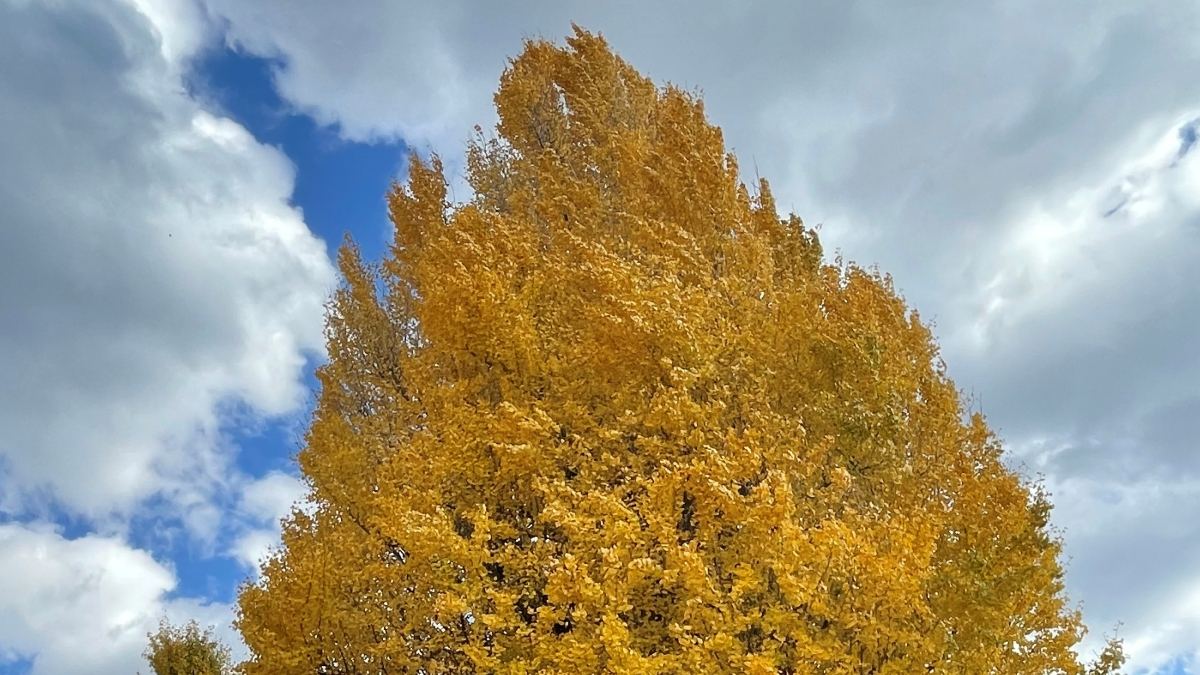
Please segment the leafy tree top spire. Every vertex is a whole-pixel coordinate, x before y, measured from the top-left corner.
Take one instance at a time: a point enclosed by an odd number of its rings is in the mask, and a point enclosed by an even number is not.
[[[148,643],[143,655],[150,666],[154,675],[230,675],[233,671],[233,662],[229,648],[216,639],[211,628],[202,630],[197,622],[193,620],[182,626],[173,626],[163,617],[156,631],[147,635]]]

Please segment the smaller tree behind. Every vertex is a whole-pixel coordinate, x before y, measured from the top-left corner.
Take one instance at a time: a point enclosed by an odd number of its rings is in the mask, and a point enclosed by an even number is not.
[[[230,675],[233,671],[230,649],[215,638],[211,627],[202,631],[194,619],[183,626],[173,626],[165,618],[160,621],[158,631],[148,634],[148,644],[143,654],[155,675]]]

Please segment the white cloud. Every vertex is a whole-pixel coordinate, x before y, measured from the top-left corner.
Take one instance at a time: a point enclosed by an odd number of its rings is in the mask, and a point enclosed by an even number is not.
[[[149,20],[152,30],[158,36],[161,54],[168,64],[177,69],[186,65],[187,59],[201,49],[212,36],[212,29],[200,5],[192,0],[121,0],[134,7]]]
[[[273,548],[279,546],[280,538],[278,527],[273,530],[265,527],[248,529],[235,539],[229,550],[229,554],[253,574],[258,575],[259,566],[267,557]]]
[[[239,510],[258,521],[277,521],[292,511],[293,506],[302,502],[307,494],[307,485],[297,477],[280,472],[272,472],[246,486],[243,490]]]
[[[271,472],[259,479],[247,483],[242,491],[237,511],[244,520],[242,530],[230,546],[230,554],[249,569],[257,572],[259,563],[280,541],[280,520],[290,513],[295,505],[306,509],[307,485],[297,477],[279,472]]]
[[[34,657],[32,675],[124,675],[146,669],[141,654],[146,644],[146,633],[154,629],[161,616],[179,624],[193,618],[203,625],[211,625],[226,643],[240,647],[230,628],[232,614],[230,606],[169,597],[176,583],[174,572],[141,550],[131,548],[118,539],[96,536],[68,540],[46,525],[0,524],[0,624],[0,663],[19,657]]]
[[[142,499],[159,494],[175,504],[201,535],[210,538],[219,518],[209,497],[227,481],[229,452],[221,441],[222,408],[235,403],[258,415],[277,415],[296,409],[305,394],[300,379],[306,353],[320,353],[323,302],[335,278],[323,243],[308,231],[298,210],[289,204],[295,170],[280,150],[260,144],[235,122],[208,113],[186,94],[180,78],[182,59],[204,42],[200,9],[188,2],[89,2],[66,0],[53,3],[0,3],[0,118],[6,121],[0,140],[0,338],[0,448],[0,510],[23,511],[51,501],[99,522],[121,522]]]
[[[464,110],[479,110],[489,101],[488,82],[478,82],[474,88],[466,79],[475,75],[462,69],[458,55],[449,51],[458,47],[438,30],[427,30],[448,17],[466,18],[472,10],[449,3],[397,5],[375,1],[361,4],[352,11],[326,3],[309,0],[297,3],[261,3],[225,2],[208,4],[210,10],[230,21],[230,38],[245,49],[267,56],[284,56],[290,65],[277,73],[276,83],[281,93],[320,122],[339,125],[348,137],[360,140],[400,135],[407,141],[424,142],[430,139],[460,138],[465,141],[471,127],[462,125]],[[492,67],[498,77],[503,60],[497,60]]]
[[[1191,494],[1200,408],[1198,333],[1200,218],[1194,151],[1179,159],[1181,125],[1199,114],[1200,8],[1189,2],[1092,2],[973,4],[532,2],[404,6],[384,2],[360,3],[353,12],[321,2],[204,0],[211,11],[229,21],[230,38],[245,49],[278,58],[277,84],[293,104],[356,139],[395,135],[455,159],[472,124],[491,121],[490,95],[504,63],[526,37],[566,35],[570,19],[602,33],[636,67],[658,79],[702,88],[711,118],[722,125],[745,170],[772,178],[780,203],[823,227],[823,240],[854,259],[881,264],[943,337],[952,375],[964,389],[981,397],[985,411],[1026,462],[1045,472],[1054,487],[1073,562],[1067,582],[1098,634],[1121,618],[1136,665],[1154,666],[1200,642],[1200,630],[1182,599],[1200,580],[1181,541],[1162,533],[1188,524]],[[1148,575],[1135,573],[1146,560],[1180,560]],[[1108,510],[1091,513],[1097,494],[1119,495]],[[1097,524],[1118,513],[1124,526],[1108,531]],[[1138,555],[1124,555],[1123,537],[1139,544]],[[1102,583],[1110,569],[1122,576],[1114,587]],[[1138,526],[1158,518],[1167,530]]]
[[[244,519],[219,505],[246,486],[221,431],[233,410],[241,420],[295,411],[306,393],[300,379],[306,357],[321,352],[322,306],[335,277],[324,244],[311,234],[290,201],[295,170],[280,150],[260,144],[240,125],[204,110],[182,86],[188,58],[211,37],[201,6],[187,0],[0,2],[0,306],[0,512],[24,520],[61,507],[98,532],[69,540],[47,523],[0,525],[0,659],[33,658],[35,674],[127,674],[141,669],[146,634],[163,614],[176,623],[196,618],[238,649],[229,605],[175,596],[176,576],[171,567],[120,537],[132,518],[165,516],[168,539],[177,519],[186,529],[190,550],[211,549]],[[278,508],[288,480],[271,475],[250,485],[245,502],[255,528],[279,536],[264,511]]]

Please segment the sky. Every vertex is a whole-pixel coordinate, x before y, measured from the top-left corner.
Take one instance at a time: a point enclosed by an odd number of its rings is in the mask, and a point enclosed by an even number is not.
[[[1012,467],[1045,480],[1065,544],[1068,591],[1092,628],[1085,654],[1119,626],[1133,673],[1200,673],[1200,152],[1200,5],[1192,2],[687,2],[354,3],[307,0],[0,0],[0,571],[0,675],[128,674],[138,670],[146,633],[161,616],[210,624],[240,651],[231,623],[236,592],[278,536],[278,521],[305,492],[294,463],[314,396],[313,368],[321,362],[323,306],[337,280],[331,257],[347,232],[371,258],[384,252],[390,234],[382,197],[411,150],[443,156],[457,199],[466,195],[461,158],[471,127],[495,123],[490,101],[500,74],[526,38],[562,39],[575,23],[601,34],[642,73],[698,91],[746,171],[770,178],[778,203],[818,228],[827,251],[889,272],[910,303],[934,326],[952,378],[1003,437]]]

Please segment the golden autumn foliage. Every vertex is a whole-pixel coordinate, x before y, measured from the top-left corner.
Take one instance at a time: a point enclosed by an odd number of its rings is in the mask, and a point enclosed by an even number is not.
[[[202,630],[196,622],[192,621],[182,626],[174,626],[162,619],[156,631],[147,635],[148,643],[143,655],[150,666],[153,675],[228,675],[233,672],[233,662],[229,648],[219,642],[210,629]]]
[[[472,200],[450,205],[440,160],[412,160],[407,181],[388,197],[396,238],[387,260],[368,265],[348,243],[339,254],[344,284],[330,303],[320,401],[299,460],[316,507],[286,520],[282,548],[263,565],[261,580],[242,589],[238,624],[252,655],[241,667],[247,675],[298,673],[1108,673],[1121,665],[1119,644],[1088,668],[1073,653],[1085,630],[1064,595],[1059,543],[1048,528],[1048,498],[1002,465],[1000,446],[979,416],[968,419],[928,329],[879,273],[825,262],[816,236],[795,216],[780,219],[765,181],[749,190],[699,100],[674,87],[658,88],[611,52],[603,38],[578,30],[565,46],[531,41],[503,75],[495,101],[500,118],[496,140],[479,134],[466,155]]]

